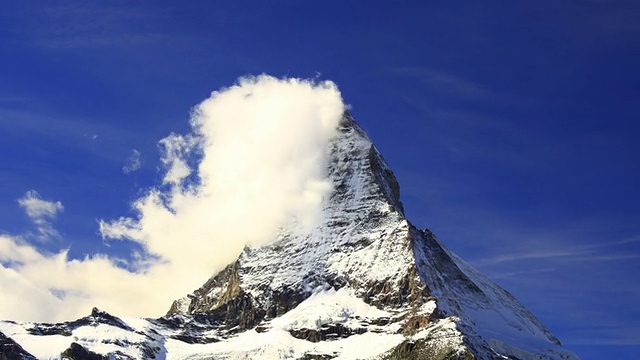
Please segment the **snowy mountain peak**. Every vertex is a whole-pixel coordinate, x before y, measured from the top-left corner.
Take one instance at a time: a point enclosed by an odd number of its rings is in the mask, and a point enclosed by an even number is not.
[[[516,358],[569,358],[573,356],[560,348],[557,339],[528,311],[508,293],[480,274],[449,251],[427,230],[421,231],[412,226],[404,217],[398,182],[385,161],[364,132],[349,114],[345,114],[337,137],[331,142],[328,174],[334,185],[334,192],[325,204],[322,222],[310,231],[287,230],[266,246],[246,249],[237,260],[193,293],[175,302],[169,311],[168,316],[206,314],[231,331],[240,332],[255,328],[269,332],[291,319],[284,327],[294,338],[324,341],[333,337],[345,337],[374,333],[383,338],[395,339],[379,356],[391,356],[396,350],[406,355],[432,354],[463,356],[471,353],[477,358],[508,356]],[[338,310],[317,304],[318,300],[332,297],[339,303],[344,300],[345,307]],[[351,301],[360,302],[376,311],[366,311],[366,317],[350,309]],[[318,319],[316,323],[294,318],[301,307]],[[434,334],[445,329],[447,335],[433,339]],[[408,343],[414,344],[412,350],[402,350]],[[329,316],[335,311],[337,318]]]
[[[192,293],[174,302],[167,315],[159,319],[121,319],[96,309],[86,318],[63,324],[21,324],[0,321],[0,331],[22,346],[24,351],[38,358],[84,350],[117,358],[233,359],[238,358],[277,359],[575,359],[543,325],[511,295],[450,252],[430,231],[417,229],[405,218],[397,180],[381,155],[358,124],[347,112],[341,122],[336,137],[330,142],[327,174],[333,185],[333,191],[325,201],[319,223],[311,229],[293,225],[261,247],[247,247],[238,258]],[[57,344],[55,350],[43,350],[42,343]]]

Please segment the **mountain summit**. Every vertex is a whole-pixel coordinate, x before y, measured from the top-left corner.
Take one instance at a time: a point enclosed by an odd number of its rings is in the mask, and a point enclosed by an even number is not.
[[[119,318],[96,309],[87,317],[71,322],[56,324],[0,322],[0,358],[10,359],[60,357],[67,359],[106,358],[249,359],[578,359],[575,355],[563,349],[557,339],[511,295],[449,251],[430,231],[417,229],[405,217],[398,183],[382,156],[347,112],[340,123],[338,135],[330,142],[328,172],[333,188],[316,225],[312,227],[294,222],[264,246],[245,248],[237,260],[212,277],[200,288],[173,303],[166,316],[156,319]]]

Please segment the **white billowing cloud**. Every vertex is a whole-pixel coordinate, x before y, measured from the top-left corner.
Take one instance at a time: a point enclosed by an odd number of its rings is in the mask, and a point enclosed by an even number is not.
[[[105,238],[130,239],[143,245],[148,252],[171,262],[177,274],[185,268],[184,278],[196,278],[192,284],[197,286],[215,269],[227,264],[246,244],[258,244],[272,239],[279,228],[292,218],[302,224],[313,224],[321,209],[321,201],[331,187],[325,173],[328,141],[334,136],[344,108],[339,92],[333,83],[316,84],[295,79],[283,80],[262,76],[243,79],[236,86],[214,93],[194,110],[191,122],[193,132],[185,136],[173,134],[161,142],[167,172],[163,182],[171,187],[167,192],[153,190],[133,204],[139,215],[137,219],[123,218],[109,223],[101,222],[100,229]],[[190,154],[201,153],[200,161],[194,169],[188,165]]]
[[[58,201],[56,202],[44,200],[35,190],[29,190],[23,197],[18,200],[19,205],[24,209],[27,215],[35,224],[38,232],[36,236],[38,240],[45,241],[59,236],[58,232],[53,227],[51,221],[57,217],[58,213],[64,210],[62,203]]]
[[[65,250],[56,254],[43,253],[19,238],[0,235],[0,299],[2,303],[0,310],[0,319],[8,319],[28,321],[59,321],[77,318],[88,314],[94,306],[125,314],[145,315],[143,303],[148,302],[156,313],[159,309],[153,307],[153,300],[161,297],[163,289],[160,282],[161,271],[156,276],[143,272],[130,272],[117,266],[117,260],[99,254],[79,260],[69,259]],[[127,310],[128,303],[133,307]]]
[[[163,155],[161,160],[167,170],[167,171],[163,179],[163,184],[171,184],[175,185],[179,184],[192,173],[192,170],[187,163],[186,159],[191,153],[194,148],[198,147],[200,141],[199,137],[192,135],[183,136],[172,133],[171,135],[161,140],[160,143]]]
[[[141,166],[140,153],[137,149],[133,149],[126,163],[122,168],[122,171],[126,174],[139,170]]]
[[[96,306],[123,316],[159,316],[168,310],[172,300],[179,298],[199,287],[213,274],[235,259],[245,245],[259,245],[272,240],[284,225],[313,226],[320,215],[323,201],[332,189],[327,177],[328,143],[335,135],[345,107],[334,83],[294,79],[278,79],[263,75],[240,79],[236,85],[216,92],[194,109],[191,121],[191,133],[184,135],[172,134],[160,142],[166,172],[161,184],[133,203],[136,216],[100,222],[100,232],[104,238],[138,242],[144,250],[129,267],[137,271],[129,271],[116,266],[120,260],[97,254],[80,260],[70,260],[66,252],[44,254],[17,237],[0,236],[0,301],[22,307],[19,312],[10,307],[0,307],[0,318],[52,321],[82,316]],[[20,303],[12,292],[3,290],[10,285],[24,299],[35,299]]]

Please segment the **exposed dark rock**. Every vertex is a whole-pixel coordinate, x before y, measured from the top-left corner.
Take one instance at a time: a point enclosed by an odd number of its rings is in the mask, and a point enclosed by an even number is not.
[[[422,360],[426,359],[431,360],[475,360],[476,358],[466,349],[458,349],[445,346],[443,347],[428,341],[423,339],[419,340],[406,340],[394,348],[388,355],[383,358],[385,360]]]
[[[408,317],[402,325],[401,332],[405,334],[414,334],[421,329],[426,327],[430,322],[430,315],[414,315]]]
[[[323,338],[319,331],[312,329],[297,329],[293,330],[289,330],[289,332],[293,337],[315,343],[319,342],[323,340]]]
[[[45,323],[40,324],[35,324],[30,328],[26,330],[33,335],[40,335],[45,336],[50,335],[54,335],[71,336],[71,330],[68,323],[53,324]]]
[[[161,318],[149,321],[164,328],[174,330],[174,334],[170,335],[171,338],[192,344],[205,344],[220,341],[220,338],[206,335],[204,333],[209,333],[213,330],[220,330],[217,332],[221,337],[230,334],[224,330],[222,325],[214,323],[207,314],[197,314],[193,317],[173,316],[165,316]]]
[[[109,356],[104,356],[93,352],[88,350],[82,346],[75,342],[72,342],[70,347],[63,351],[60,355],[63,360],[105,360],[109,359]]]
[[[96,326],[100,324],[110,325],[125,330],[134,332],[135,331],[120,319],[96,308],[93,308],[91,315],[79,319],[74,321],[54,324],[46,323],[35,324],[26,331],[33,335],[41,335],[45,336],[50,335],[54,335],[71,336],[73,330],[82,326]]]
[[[334,358],[338,356],[336,355],[322,354],[314,354],[308,353],[304,355],[300,360],[329,360]]]
[[[207,337],[200,334],[191,334],[184,333],[180,334],[172,335],[171,338],[182,341],[186,343],[193,344],[204,344],[213,343],[221,340],[217,338]]]
[[[289,333],[296,338],[309,341],[314,343],[322,341],[333,340],[341,338],[346,338],[353,335],[366,333],[368,330],[364,327],[355,329],[346,327],[341,324],[338,323],[334,324],[326,324],[321,326],[319,330],[302,328],[304,329],[295,329],[289,330]]]
[[[0,360],[35,360],[36,358],[25,350],[17,343],[12,339],[0,332]]]
[[[120,328],[121,329],[129,331],[133,331],[134,330],[130,327],[123,321],[119,318],[99,309],[94,307],[92,311],[91,315],[69,323],[72,328],[89,325],[94,326],[98,324],[105,324]]]

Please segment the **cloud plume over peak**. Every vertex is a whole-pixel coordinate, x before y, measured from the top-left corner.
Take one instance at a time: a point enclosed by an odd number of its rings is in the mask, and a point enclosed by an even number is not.
[[[174,134],[162,140],[163,162],[167,168],[163,183],[171,185],[168,191],[154,189],[133,204],[139,217],[100,223],[100,230],[104,238],[133,240],[142,244],[149,253],[176,263],[199,267],[208,272],[212,270],[212,261],[199,255],[212,243],[216,253],[237,254],[246,244],[258,244],[271,239],[277,230],[293,217],[299,223],[313,223],[320,210],[321,200],[331,188],[325,173],[328,140],[334,135],[344,109],[339,93],[333,83],[325,82],[320,84],[294,79],[282,80],[267,76],[242,78],[237,85],[214,93],[194,109],[191,121],[192,133],[183,136]],[[199,162],[191,168],[189,159],[194,152],[200,153]]]
[[[322,201],[332,189],[327,177],[328,143],[335,135],[345,107],[334,83],[295,79],[280,79],[263,75],[242,78],[234,86],[214,92],[193,110],[190,133],[184,135],[172,134],[160,142],[165,173],[161,183],[133,203],[135,216],[100,222],[100,231],[104,239],[132,241],[141,245],[145,252],[134,258],[129,271],[116,266],[117,261],[105,255],[94,255],[81,260],[70,260],[64,252],[53,255],[43,255],[15,237],[0,237],[0,264],[11,264],[7,249],[13,249],[13,254],[29,254],[29,260],[14,266],[0,267],[0,281],[12,283],[25,291],[32,287],[49,290],[40,296],[50,308],[48,319],[34,315],[30,320],[55,320],[82,315],[94,305],[122,315],[158,316],[168,309],[171,301],[197,288],[213,273],[235,259],[244,246],[261,244],[273,240],[280,228],[294,223],[300,226],[314,225],[322,209]],[[76,304],[77,311],[70,313],[59,310]],[[11,309],[2,309],[0,317],[12,317]],[[97,275],[109,281],[95,281]],[[48,294],[56,294],[54,302]]]

